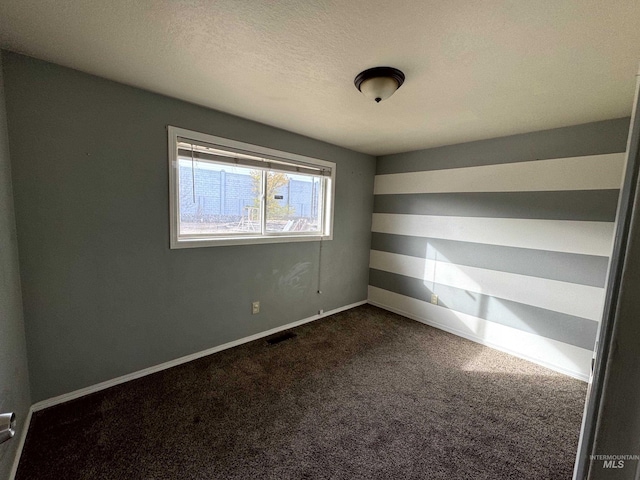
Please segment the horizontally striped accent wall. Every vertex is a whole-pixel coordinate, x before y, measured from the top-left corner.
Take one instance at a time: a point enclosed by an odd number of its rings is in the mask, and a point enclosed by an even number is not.
[[[582,379],[587,379],[598,326],[602,313],[609,256],[611,252],[618,195],[622,179],[628,118],[378,158],[372,230],[369,302],[531,360]],[[438,294],[438,306],[430,303],[432,294]]]

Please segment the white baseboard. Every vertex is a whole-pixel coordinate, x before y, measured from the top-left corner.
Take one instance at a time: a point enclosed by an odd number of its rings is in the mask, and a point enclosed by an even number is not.
[[[26,439],[33,413],[40,410],[66,402],[123,383],[182,364],[277,333],[281,331],[293,328],[367,303],[403,316],[427,325],[440,329],[475,342],[535,363],[550,369],[587,382],[588,378],[582,373],[569,370],[547,363],[485,340],[481,338],[459,330],[396,308],[391,307],[369,300],[364,300],[278,327],[202,351],[185,356],[103,382],[35,403],[31,407],[21,433],[19,444],[10,474],[9,480],[14,480]]]
[[[562,367],[521,353],[503,346],[486,340],[478,336],[469,333],[443,324],[439,322],[428,319],[397,308],[392,307],[370,300],[367,302],[372,305],[403,316],[419,322],[464,338],[469,340],[523,359],[542,366],[549,369],[586,382],[589,382],[589,377],[582,372],[568,369]]]
[[[28,414],[20,433],[20,437],[18,447],[14,459],[11,471],[10,470],[9,480],[14,480],[16,475],[19,463],[22,453],[33,413],[33,407],[31,407],[28,412]]]
[[[44,400],[36,403],[31,407],[34,412],[75,399],[120,384],[185,363],[246,343],[289,329],[344,311],[367,303],[367,300],[358,302],[335,309],[278,327],[198,352],[134,372],[84,388]]]

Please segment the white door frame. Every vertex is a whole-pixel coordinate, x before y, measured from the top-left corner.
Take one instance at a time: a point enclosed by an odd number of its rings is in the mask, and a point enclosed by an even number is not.
[[[612,256],[609,265],[604,311],[597,339],[588,390],[573,477],[574,480],[586,480],[591,466],[590,455],[594,454],[594,444],[599,416],[601,410],[608,363],[615,328],[623,271],[631,226],[633,204],[638,192],[638,177],[640,166],[640,71],[636,79],[636,89],[626,152],[626,165],[623,183],[620,193],[616,218],[616,226]]]

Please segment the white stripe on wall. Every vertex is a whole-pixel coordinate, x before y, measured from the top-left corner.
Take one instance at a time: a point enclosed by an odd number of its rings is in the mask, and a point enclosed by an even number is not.
[[[620,189],[625,161],[625,153],[607,154],[495,165],[378,175],[375,178],[374,194],[397,194],[463,192],[504,192]]]
[[[370,267],[376,269],[424,280],[426,284],[436,283],[551,310],[600,322],[604,301],[604,289],[595,287],[474,267],[466,266],[380,251],[372,250],[370,254]]]
[[[485,320],[381,289],[376,287],[369,286],[369,302],[413,319],[418,320],[449,332],[506,352],[583,380],[588,380],[592,355],[591,351]],[[464,370],[464,365],[460,367]]]
[[[610,222],[600,222],[499,218],[441,216],[399,214],[387,214],[377,213],[373,215],[372,230],[374,232],[463,241],[544,250],[591,255],[607,256],[611,254],[614,224]]]

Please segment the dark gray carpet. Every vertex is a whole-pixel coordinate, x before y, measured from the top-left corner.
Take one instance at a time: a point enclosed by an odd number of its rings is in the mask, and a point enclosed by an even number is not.
[[[435,479],[570,479],[587,385],[528,362],[370,306],[364,306],[294,329],[298,337],[272,346],[260,340],[42,411],[34,415],[16,479]]]

